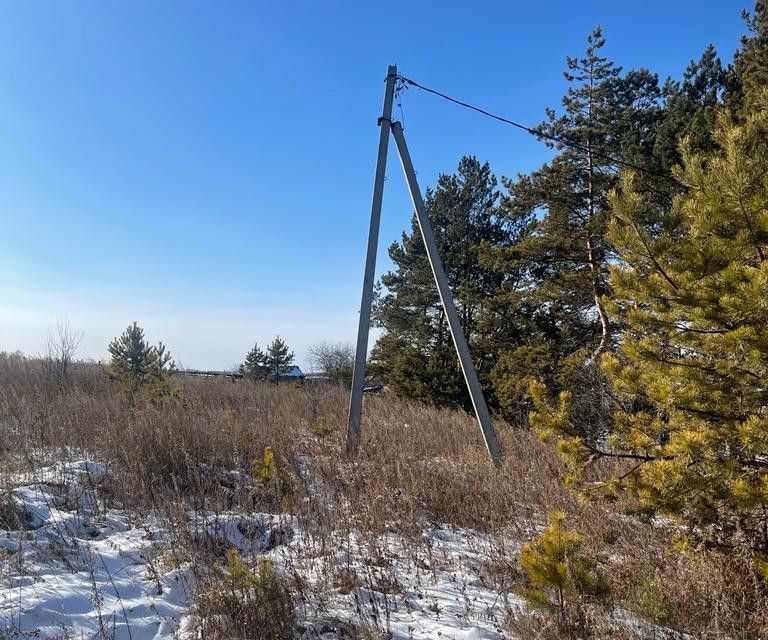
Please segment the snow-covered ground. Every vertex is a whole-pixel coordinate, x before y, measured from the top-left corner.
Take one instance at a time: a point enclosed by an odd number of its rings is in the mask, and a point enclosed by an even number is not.
[[[399,639],[500,639],[509,604],[519,605],[520,601],[489,586],[483,576],[493,553],[492,540],[471,530],[436,526],[424,531],[421,542],[415,543],[394,533],[376,536],[351,535],[347,540],[337,536],[328,556],[305,552],[317,546],[300,541],[275,549],[270,553],[289,570],[296,572],[321,588],[318,597],[310,598],[304,615],[310,620],[339,619],[380,631],[384,636]]]
[[[189,573],[182,567],[159,573],[150,562],[153,546],[158,546],[157,526],[135,522],[125,513],[103,509],[98,493],[105,471],[103,466],[92,462],[80,461],[44,469],[35,475],[34,481],[14,488],[6,499],[6,511],[10,500],[13,511],[23,524],[21,530],[0,532],[0,636],[46,638],[129,638],[136,640],[174,637],[188,611]]]
[[[18,524],[0,532],[0,638],[123,639],[196,638],[192,601],[195,583],[190,565],[173,559],[170,525],[157,515],[143,518],[105,507],[99,488],[108,470],[91,460],[50,466],[29,477],[19,476],[3,499],[6,527],[11,514]],[[374,535],[357,532],[331,533],[320,537],[304,530],[298,518],[280,514],[187,514],[189,533],[224,548],[237,548],[246,560],[258,555],[270,556],[281,570],[304,584],[297,610],[306,640],[342,638],[344,628],[367,629],[375,634],[400,640],[443,638],[461,640],[502,638],[506,612],[522,603],[490,578],[490,568],[514,550],[514,544],[467,529],[438,525],[429,526],[416,541],[393,532]]]

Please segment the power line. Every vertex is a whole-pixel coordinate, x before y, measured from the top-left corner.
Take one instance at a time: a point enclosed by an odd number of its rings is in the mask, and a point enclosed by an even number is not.
[[[564,146],[586,152],[622,167],[630,168],[645,174],[668,180],[672,182],[679,183],[673,176],[656,172],[630,162],[617,158],[599,150],[571,140],[530,127],[505,117],[490,112],[482,108],[452,97],[436,90],[425,86],[398,73],[397,79],[407,85],[412,86],[437,96],[453,103],[524,131],[529,134],[538,138],[543,138]]]

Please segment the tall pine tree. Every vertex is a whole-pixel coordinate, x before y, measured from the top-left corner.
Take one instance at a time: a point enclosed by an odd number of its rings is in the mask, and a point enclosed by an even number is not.
[[[583,378],[577,385],[585,387],[584,375],[589,375],[589,385],[596,381],[593,371],[582,366],[616,345],[616,334],[605,308],[608,293],[607,272],[612,255],[604,235],[609,215],[608,194],[617,182],[617,158],[641,162],[653,144],[654,124],[660,112],[660,92],[656,76],[643,69],[625,74],[601,53],[606,42],[599,27],[588,36],[586,52],[579,58],[567,57],[565,76],[570,85],[562,101],[562,113],[547,109],[548,119],[538,129],[547,143],[558,151],[554,159],[530,174],[503,180],[507,192],[502,198],[501,209],[512,223],[528,229],[512,247],[493,251],[496,265],[512,284],[497,291],[497,300],[490,304],[514,318],[518,329],[501,349],[493,376],[501,407],[510,418],[517,418],[526,403],[528,380],[531,376],[544,378],[551,387],[560,388],[574,384],[574,376]]]
[[[469,401],[443,310],[415,216],[410,231],[390,247],[389,254],[396,268],[382,277],[374,317],[384,332],[372,351],[372,370],[386,378],[388,386],[401,395],[443,404],[462,404],[469,407]],[[487,163],[481,164],[474,156],[461,158],[456,174],[440,174],[435,188],[427,190],[425,203],[437,244],[454,297],[463,330],[468,339],[481,379],[486,381],[496,355],[484,342],[484,329],[481,321],[486,301],[500,284],[502,276],[481,260],[481,249],[484,244],[502,245],[509,242],[509,234],[504,221],[499,218],[497,183]]]

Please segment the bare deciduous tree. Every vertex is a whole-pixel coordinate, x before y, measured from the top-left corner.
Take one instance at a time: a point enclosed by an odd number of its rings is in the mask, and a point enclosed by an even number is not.
[[[49,380],[60,386],[64,385],[70,372],[70,368],[83,337],[82,331],[73,330],[67,320],[58,320],[55,329],[48,329],[47,348],[45,359],[46,372]]]
[[[336,343],[322,342],[309,347],[309,355],[314,367],[325,373],[332,382],[350,385],[351,381],[354,361],[354,349],[350,343]]]

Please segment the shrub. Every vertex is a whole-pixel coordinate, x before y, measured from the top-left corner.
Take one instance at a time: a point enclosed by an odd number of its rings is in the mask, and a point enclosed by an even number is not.
[[[332,432],[325,418],[320,418],[317,422],[310,430],[311,434],[318,437],[322,438],[327,436]]]
[[[675,615],[675,605],[659,576],[644,580],[639,589],[635,599],[629,603],[631,611],[641,618],[656,625],[668,625]]]
[[[245,563],[236,549],[229,549],[226,566],[215,568],[209,583],[198,596],[197,611],[202,637],[216,639],[238,637],[259,640],[289,640],[292,636],[295,624],[294,601],[287,580],[278,573],[272,560],[259,557],[253,569]]]
[[[253,476],[266,485],[276,476],[276,467],[273,450],[269,445],[264,448],[263,458],[255,458],[253,461],[252,470]]]
[[[274,450],[269,446],[264,447],[263,457],[257,457],[252,461],[251,472],[254,478],[260,481],[263,490],[261,497],[270,499],[274,508],[279,508],[283,511],[292,512],[295,505],[293,480],[288,470],[288,466],[285,459],[281,458],[279,466],[276,460]]]

